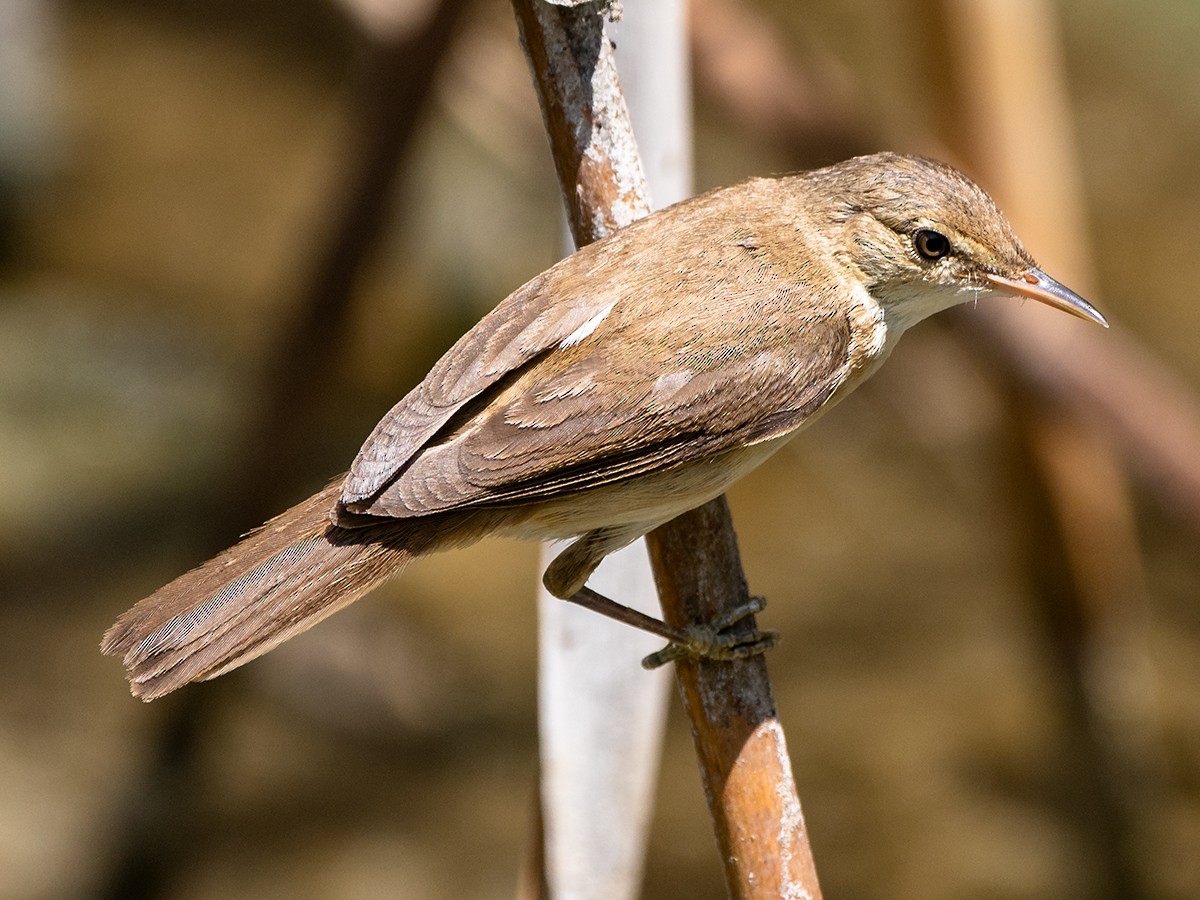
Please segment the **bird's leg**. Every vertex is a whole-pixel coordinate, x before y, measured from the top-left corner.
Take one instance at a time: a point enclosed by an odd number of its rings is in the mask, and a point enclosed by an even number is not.
[[[764,652],[775,644],[779,635],[774,631],[760,632],[756,627],[748,633],[730,635],[726,630],[765,608],[765,599],[757,596],[711,622],[679,628],[617,602],[586,586],[586,581],[605,556],[635,540],[643,530],[615,529],[597,529],[583,535],[554,558],[543,576],[543,583],[552,595],[670,641],[667,647],[642,659],[643,668],[652,669],[684,657],[726,660],[742,659]]]

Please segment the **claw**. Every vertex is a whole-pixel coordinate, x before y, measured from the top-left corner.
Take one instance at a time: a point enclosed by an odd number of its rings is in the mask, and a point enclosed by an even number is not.
[[[760,596],[754,596],[745,603],[725,613],[709,623],[689,626],[684,629],[684,640],[673,641],[661,650],[642,659],[642,668],[653,669],[682,658],[690,658],[726,661],[745,659],[762,653],[774,646],[779,638],[778,632],[755,630],[747,634],[726,634],[725,630],[766,608],[766,599]]]
[[[707,625],[719,632],[736,624],[749,616],[762,612],[766,607],[766,597],[756,595],[749,598],[747,602],[728,611]]]

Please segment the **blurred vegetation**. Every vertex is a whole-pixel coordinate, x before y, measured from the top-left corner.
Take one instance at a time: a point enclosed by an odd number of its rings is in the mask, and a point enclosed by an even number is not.
[[[126,606],[252,526],[237,498],[271,360],[320,248],[346,161],[348,112],[369,45],[347,11],[327,2],[10,0],[0,33],[0,583],[0,900],[76,897],[511,897],[526,837],[535,771],[535,548],[498,542],[423,562],[364,602],[228,678],[143,707],[128,698],[118,665],[96,651],[101,631]],[[773,601],[764,622],[786,636],[770,663],[827,895],[860,898],[1062,898],[1119,896],[1098,880],[1094,846],[1069,789],[1077,763],[1047,634],[1032,600],[1006,395],[946,329],[917,329],[875,380],[731,494],[751,587]],[[288,480],[270,487],[281,506],[343,470],[373,423],[486,309],[555,259],[562,231],[555,178],[507,4],[476,4],[446,58],[390,201],[388,225],[356,285],[345,333],[310,397],[294,409],[303,438],[273,449]],[[1188,3],[1061,0],[1056,5],[1086,193],[1098,305],[1200,390],[1200,252],[1200,8]],[[1151,717],[1138,743],[1149,762],[1131,837],[1143,895],[1175,899],[1200,895],[1200,569],[1195,537],[1154,499],[1137,497],[1147,587],[1138,686]],[[929,150],[950,95],[927,55],[937,3],[749,2],[818,85],[854,99],[855,114],[895,150]],[[668,736],[646,897],[719,897],[721,886],[687,735],[677,720]],[[758,139],[700,82],[697,91],[697,188],[826,161]],[[162,800],[149,773],[173,760],[171,739],[188,747],[153,854],[125,845]]]

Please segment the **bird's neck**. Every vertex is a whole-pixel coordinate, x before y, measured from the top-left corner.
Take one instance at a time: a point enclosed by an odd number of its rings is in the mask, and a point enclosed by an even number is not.
[[[978,299],[984,293],[983,289],[967,288],[955,285],[933,285],[925,283],[902,282],[897,284],[886,284],[876,287],[872,294],[872,298],[881,310],[892,341],[910,327],[937,313],[958,305]]]

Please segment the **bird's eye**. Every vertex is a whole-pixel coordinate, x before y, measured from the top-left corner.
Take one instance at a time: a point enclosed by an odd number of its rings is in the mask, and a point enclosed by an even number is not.
[[[932,261],[940,259],[949,254],[951,247],[950,243],[946,236],[936,231],[925,229],[916,232],[914,236],[914,245],[917,251],[924,259]]]

